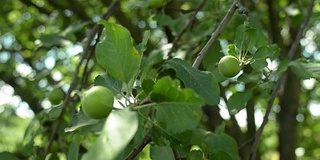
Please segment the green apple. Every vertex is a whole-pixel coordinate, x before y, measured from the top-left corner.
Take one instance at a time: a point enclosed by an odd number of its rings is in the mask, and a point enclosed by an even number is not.
[[[83,113],[90,117],[94,119],[102,119],[107,117],[111,112],[113,108],[114,99],[114,95],[108,88],[101,86],[95,86],[84,92],[82,99],[81,100]]]
[[[228,55],[221,58],[218,64],[218,69],[223,76],[228,77],[233,77],[237,75],[240,72],[241,68],[240,64],[237,58],[233,56]]]
[[[61,88],[54,88],[53,90],[49,92],[48,97],[48,98],[51,103],[56,105],[57,104],[58,104],[64,99],[65,95],[65,94]]]
[[[148,0],[148,3],[149,7],[154,8],[159,8],[163,6],[165,1],[166,0]]]

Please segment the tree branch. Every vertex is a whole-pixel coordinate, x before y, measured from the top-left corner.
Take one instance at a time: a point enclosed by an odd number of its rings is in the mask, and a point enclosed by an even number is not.
[[[34,7],[40,12],[48,15],[52,13],[52,11],[46,8],[41,7],[32,2],[33,1],[27,0],[20,0],[20,1],[28,6],[33,6]]]
[[[63,117],[66,111],[68,105],[70,101],[71,96],[71,92],[75,89],[77,80],[78,80],[78,74],[82,64],[88,55],[90,51],[91,44],[96,34],[100,34],[101,33],[103,28],[100,24],[96,24],[91,31],[87,38],[85,49],[80,61],[77,66],[71,83],[65,98],[62,105],[62,110],[57,120],[57,121],[53,127],[48,143],[45,149],[44,156],[45,157],[49,152],[53,141],[56,135],[56,133],[61,123],[62,123]],[[103,19],[108,19],[112,14],[118,7],[120,2],[120,0],[115,0],[110,6],[107,12],[103,15]],[[97,41],[96,41],[95,45],[99,42]]]
[[[214,33],[211,36],[211,37],[207,43],[197,56],[192,66],[195,68],[198,68],[202,61],[202,60],[207,52],[211,47],[218,37],[222,31],[225,26],[229,21],[232,17],[236,9],[238,9],[240,5],[240,2],[237,0],[235,0],[231,6],[227,13],[221,22],[218,26]]]
[[[279,78],[274,87],[273,90],[271,97],[268,102],[267,108],[263,121],[254,138],[253,146],[249,157],[250,160],[255,160],[256,156],[256,154],[263,130],[266,125],[268,121],[269,116],[272,109],[273,103],[277,95],[279,89],[283,82],[286,78],[286,74],[285,74]],[[296,53],[299,46],[299,43],[302,37],[304,31],[309,22],[312,12],[314,4],[314,0],[312,0],[309,6],[307,13],[306,18],[302,24],[301,25],[293,43],[292,44],[290,49],[287,55],[287,60],[292,60],[292,59]]]
[[[274,24],[279,24],[278,10],[275,9],[273,5],[275,1],[273,0],[267,0],[266,2],[268,6],[269,21],[270,35],[273,43],[280,44],[281,38],[280,33],[279,35],[280,31],[278,30],[280,30],[278,26]]]
[[[137,145],[125,159],[126,160],[133,160],[144,148],[147,144],[151,142],[151,132],[149,131],[143,139],[141,143]]]
[[[116,11],[113,15],[121,25],[130,30],[130,33],[135,42],[137,42],[141,41],[142,37],[141,38],[142,33],[140,28],[136,25],[134,25],[131,21],[131,19],[121,10]],[[107,6],[110,5],[110,1],[108,0],[104,0],[101,2]]]
[[[74,6],[69,8],[65,5],[60,3],[60,1],[50,0],[48,0],[48,3],[52,6],[58,9],[59,10],[69,9],[73,11],[71,12],[74,12],[74,15],[80,19],[85,20],[83,21],[87,21],[91,19],[90,18],[85,11],[80,3],[81,2],[75,2],[67,1],[68,5],[72,6]]]
[[[194,13],[193,13],[189,22],[188,23],[182,30],[174,39],[172,43],[172,46],[168,54],[168,59],[171,59],[172,58],[172,54],[175,49],[176,48],[178,44],[177,43],[180,39],[182,36],[187,30],[194,22],[197,14],[200,10],[205,4],[207,1],[208,0],[203,0],[196,9]]]

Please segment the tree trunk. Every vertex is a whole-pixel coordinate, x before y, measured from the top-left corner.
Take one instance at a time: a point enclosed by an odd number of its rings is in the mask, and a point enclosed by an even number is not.
[[[280,104],[281,110],[279,114],[278,115],[278,120],[279,130],[278,134],[279,144],[279,148],[278,148],[280,155],[280,160],[292,160],[296,159],[295,151],[297,142],[297,127],[298,123],[296,119],[297,112],[300,105],[299,102],[300,87],[301,85],[299,79],[290,71],[289,70],[284,87],[283,93],[280,98]]]

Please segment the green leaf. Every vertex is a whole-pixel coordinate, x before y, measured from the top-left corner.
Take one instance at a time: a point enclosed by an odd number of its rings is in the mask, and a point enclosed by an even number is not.
[[[226,152],[221,150],[215,150],[212,154],[210,158],[210,160],[233,160],[230,155]]]
[[[229,156],[223,155],[223,157],[231,157],[232,159],[233,160],[240,160],[240,158],[238,154],[238,149],[236,141],[233,138],[226,134],[218,134],[211,133],[207,134],[203,142],[203,146],[201,147],[206,154],[206,152],[214,156],[217,156],[217,158],[221,156],[221,154],[217,154],[221,151],[222,151],[228,155]]]
[[[195,127],[199,124],[203,113],[202,112],[201,108],[199,105],[180,102],[163,102],[158,105],[158,109],[156,114],[156,118],[157,120],[160,124],[162,126],[168,131],[172,133],[179,133],[184,131]]]
[[[150,154],[150,150],[151,146],[150,144],[147,144],[139,154],[139,160],[151,160]]]
[[[178,80],[172,80],[168,77],[164,77],[159,79],[154,86],[153,90],[151,94],[151,98],[154,102],[158,102],[157,106],[156,119],[163,128],[171,133],[179,133],[192,128],[196,127],[199,123],[203,113],[201,107],[201,105],[203,102],[202,98],[196,95],[192,90],[188,89],[180,89]]]
[[[104,69],[106,69],[109,74],[118,79],[122,81],[127,83],[134,77],[138,70],[142,56],[135,48],[133,45],[131,36],[129,31],[125,28],[121,26],[116,24],[112,24],[105,21],[101,21],[105,28],[104,32],[103,30],[102,40],[97,44],[95,53],[97,61]]]
[[[191,150],[189,154],[188,155],[187,160],[202,160],[203,158],[203,154],[201,150]]]
[[[111,112],[111,113],[106,120],[104,127],[101,133],[95,142],[90,148],[88,152],[82,157],[82,160],[107,160],[105,159],[111,160],[116,158],[121,152],[129,143],[135,134],[137,130],[138,126],[138,117],[136,112],[131,111],[128,109],[124,109],[122,110],[118,110]]]
[[[0,159],[3,160],[19,160],[15,155],[9,152],[0,152]]]
[[[152,126],[153,124],[151,135],[152,133],[152,141],[159,146],[165,146],[168,140],[169,142],[170,140],[170,145],[175,146],[176,146],[180,145],[182,140],[177,138],[181,138],[179,137],[171,133],[170,133],[156,123],[155,122],[151,122]]]
[[[175,160],[174,154],[173,153],[171,147],[167,146],[162,147],[158,146],[151,146],[150,151],[151,159],[154,160]]]
[[[97,85],[103,86],[109,89],[116,95],[121,91],[122,87],[122,82],[115,78],[109,74],[104,74],[106,75],[99,75],[95,78],[94,82],[96,86]]]
[[[257,73],[252,72],[254,73],[245,73],[241,74],[238,78],[238,81],[240,81],[244,83],[249,83],[251,82],[256,83],[262,80],[261,78],[261,74],[256,72]]]
[[[244,108],[245,108],[247,101],[252,97],[253,91],[249,89],[250,90],[246,90],[243,92],[239,92],[235,93],[229,98],[227,103],[229,112],[233,115],[237,113]]]
[[[220,134],[224,133],[226,126],[226,124],[227,123],[223,122],[215,128],[214,133],[219,134]]]
[[[319,79],[320,77],[320,63],[316,63],[312,62],[306,63],[301,62],[298,60],[294,61],[291,61],[289,65],[291,69],[296,75],[302,79],[316,78]]]
[[[203,142],[205,138],[210,132],[203,129],[196,128],[192,130],[192,136],[190,136],[190,144],[188,145],[196,145],[200,146],[203,145]]]
[[[207,54],[205,54],[205,55],[202,62],[202,66],[203,66],[205,70],[209,70],[214,67],[215,67],[215,66],[224,55],[221,48],[220,41],[216,41],[212,44],[214,45],[208,50]]]
[[[220,152],[218,151],[222,151],[229,155],[224,157],[230,157],[234,160],[239,160],[238,149],[237,143],[236,142],[233,138],[228,135],[224,133],[218,133],[220,134],[210,132],[202,129],[196,128],[193,131],[192,135],[188,136],[190,137],[190,144],[188,145],[196,145],[200,147],[205,155],[209,155],[211,157],[215,157],[219,158]]]
[[[252,67],[254,69],[259,72],[263,70],[263,69],[268,66],[267,65],[266,59],[268,56],[269,58],[272,53],[272,52],[268,46],[264,46],[260,48],[254,53],[252,61],[252,63],[250,64]]]
[[[85,115],[81,109],[80,111],[73,116],[71,122],[71,126],[64,129],[65,132],[72,132],[83,127],[96,124],[99,123],[99,120],[93,119]]]
[[[260,60],[255,60],[250,64],[252,68],[258,72],[262,72],[262,71],[266,66],[267,68],[267,63],[265,59],[258,59]]]
[[[254,47],[256,43],[258,38],[257,31],[255,28],[243,24],[239,26],[238,26],[235,33],[235,43],[237,48],[239,48],[239,50],[249,50],[249,51]]]
[[[175,70],[176,74],[176,75],[184,84],[187,88],[189,88],[193,89],[196,93],[204,98],[206,104],[213,105],[218,104],[220,99],[220,95],[219,97],[220,92],[218,84],[211,73],[209,72],[203,72],[198,70],[194,68],[189,64],[185,61],[175,58],[177,59],[172,59],[166,62],[164,65],[167,68],[171,68]]]
[[[289,68],[290,62],[287,60],[284,60],[280,61],[280,62],[275,73],[277,76],[281,76],[286,70],[287,72],[288,66]]]
[[[149,79],[145,79],[142,83],[141,86],[145,93],[148,94],[151,92],[155,83],[153,80]]]
[[[29,124],[26,130],[25,131],[23,139],[21,143],[23,147],[21,149],[20,147],[20,152],[21,152],[26,155],[31,155],[33,154],[34,144],[34,140],[37,135],[42,132],[41,122],[39,121],[41,114],[41,113],[36,116],[38,117],[33,118],[31,122]],[[42,113],[44,113],[43,111]]]
[[[67,159],[70,160],[78,160],[79,158],[78,159],[79,153],[79,148],[81,147],[79,147],[83,138],[79,135],[77,134],[72,137],[72,141],[69,148],[68,157]]]
[[[57,106],[52,107],[46,110],[43,111],[47,113],[46,114],[45,117],[49,120],[53,120],[57,119],[60,115],[62,110],[62,106],[61,105],[57,105]]]
[[[163,26],[167,26],[172,25],[173,21],[171,17],[165,14],[158,14],[152,18],[156,21],[157,21],[157,26],[159,27]]]
[[[235,57],[239,57],[238,53],[236,52],[235,45],[233,44],[229,44],[228,47],[228,55],[231,55]]]
[[[273,45],[265,45],[261,47],[257,49],[257,50],[254,54],[250,64],[252,67],[254,69],[259,72],[263,70],[263,68],[267,67],[266,59],[274,57],[274,55],[278,52],[279,48]]]
[[[253,60],[262,60],[260,59],[264,60],[268,57],[271,57],[274,53],[268,45],[264,45],[266,46],[263,46],[257,49],[258,50],[254,53],[253,58]]]
[[[182,89],[180,88],[180,84],[178,80],[173,80],[169,77],[164,77],[160,79],[154,84],[151,96],[151,100],[155,102],[177,102],[184,103],[195,104],[200,106],[203,102],[202,98],[195,94],[192,90],[188,88]]]
[[[139,76],[142,81],[145,79],[152,79],[158,74],[158,70],[157,70],[162,64],[164,60],[163,61],[163,56],[161,52],[162,51],[156,50],[158,51],[154,51],[149,54],[148,57],[144,57],[141,62],[140,71],[141,71]]]
[[[151,35],[150,31],[148,30],[144,32],[143,38],[141,43],[136,46],[138,47],[136,47],[139,52],[142,53],[147,49],[147,43]]]

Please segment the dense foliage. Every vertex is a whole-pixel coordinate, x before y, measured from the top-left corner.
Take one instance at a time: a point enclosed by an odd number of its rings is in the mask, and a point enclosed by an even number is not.
[[[206,159],[238,160],[243,159],[320,159],[320,111],[320,82],[319,21],[320,9],[319,0],[301,1],[297,0],[261,1],[245,0],[241,1],[223,0],[99,0],[83,1],[72,0],[64,1],[42,0],[1,0],[0,5],[0,78],[0,159],[52,159],[85,160],[138,159],[142,160],[185,159],[191,160]],[[105,116],[94,119],[87,116],[83,111],[81,100],[86,92],[94,86],[99,86],[107,90],[86,101],[86,108],[93,109],[105,108],[106,103],[108,115],[99,110],[93,113]],[[224,62],[223,69],[219,71],[220,59],[226,55],[236,57],[230,62]],[[113,109],[109,115],[110,103],[114,94]]]

